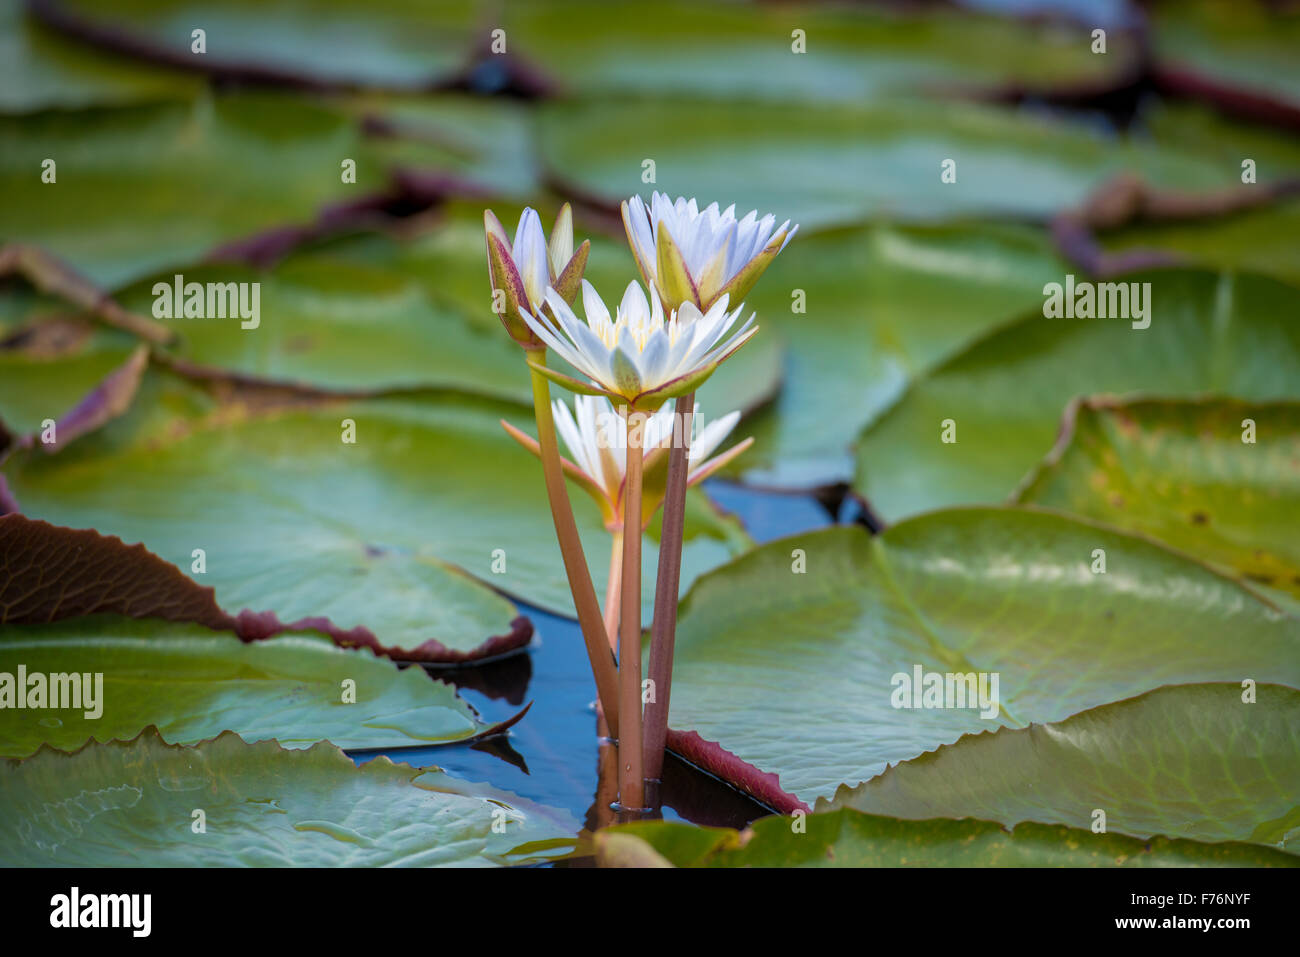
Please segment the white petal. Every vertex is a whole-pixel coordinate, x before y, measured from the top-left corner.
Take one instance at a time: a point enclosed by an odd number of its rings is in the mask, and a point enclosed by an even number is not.
[[[718,360],[740,346],[744,341],[757,332],[757,328],[753,326],[753,315],[750,320],[736,332],[708,353],[698,365],[703,366]]]
[[[650,416],[646,423],[644,431],[644,448],[649,449],[656,448],[672,435],[675,401],[671,400]]]
[[[540,308],[550,277],[547,248],[544,234],[538,213],[529,206],[522,214],[517,229],[512,254],[531,304],[535,308]]]
[[[584,437],[566,403],[562,400],[557,399],[552,402],[554,423],[557,431],[564,443],[571,459],[585,472],[592,473],[588,466]]]
[[[594,328],[600,328],[601,322],[610,323],[610,314],[602,299],[588,280],[582,279],[582,292],[584,308],[588,324]]]
[[[651,312],[651,322],[656,325],[664,325],[664,314],[661,300],[657,288],[652,287],[650,290]]]
[[[667,380],[666,372],[669,366],[672,351],[669,345],[667,333],[661,326],[649,335],[646,345],[639,358],[639,365],[642,370],[642,376],[647,388],[653,388]]]
[[[732,411],[721,418],[713,420],[704,427],[692,443],[688,458],[689,462],[704,461],[728,436],[740,419],[740,411]]]
[[[651,318],[650,306],[644,291],[639,283],[633,279],[626,289],[618,309],[621,318],[626,317],[628,322],[642,327],[649,322]]]
[[[650,213],[645,204],[639,196],[633,196],[623,204],[622,210],[625,226],[628,232],[632,252],[644,274],[653,281],[657,274],[657,259],[655,251],[655,240]]]
[[[519,315],[527,326],[548,346],[563,355],[565,350],[569,348],[561,335],[557,334],[553,327],[543,319],[521,308]]]
[[[551,275],[558,278],[573,256],[574,243],[573,224],[571,209],[568,214],[557,216],[556,223],[547,246],[549,263]]]
[[[584,370],[595,379],[597,370],[602,376],[609,365],[610,350],[599,336],[586,324],[575,318],[572,327],[565,327],[575,348],[585,357]]]
[[[558,329],[542,317],[524,317],[530,328],[536,332],[550,348],[585,375],[595,378],[590,368],[599,366],[598,357],[594,358],[585,350],[579,346],[574,333],[586,328],[553,289],[547,289],[547,302],[559,325]]]

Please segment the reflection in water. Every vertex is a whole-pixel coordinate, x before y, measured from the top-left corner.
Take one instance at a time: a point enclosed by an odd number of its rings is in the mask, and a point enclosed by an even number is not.
[[[426,670],[434,677],[449,681],[462,691],[472,690],[494,701],[503,701],[518,710],[525,702],[533,671],[532,657],[528,654],[512,654],[504,658],[471,667],[449,669],[426,665]]]
[[[537,634],[528,652],[478,666],[430,671],[433,676],[455,684],[460,694],[490,723],[506,720],[530,700],[533,709],[504,736],[447,746],[402,749],[386,752],[391,759],[421,767],[435,765],[466,781],[490,783],[540,803],[567,809],[591,828],[612,822],[614,815],[609,809],[616,793],[616,756],[610,746],[601,747],[590,669],[577,623],[522,604],[521,611],[533,621]],[[704,486],[718,505],[739,516],[756,541],[762,542],[831,524],[833,515],[847,522],[858,517],[837,493],[818,496],[761,492],[714,480]],[[662,816],[709,826],[742,827],[771,810],[722,782],[670,754],[661,788]],[[359,764],[375,756],[374,751],[355,756]]]
[[[514,766],[526,775],[530,774],[525,758],[511,745],[509,734],[496,734],[468,745],[472,750],[479,751],[493,756]]]

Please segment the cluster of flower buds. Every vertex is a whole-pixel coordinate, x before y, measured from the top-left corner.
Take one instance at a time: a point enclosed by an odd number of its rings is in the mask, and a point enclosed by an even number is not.
[[[553,293],[569,304],[573,302],[585,269],[590,247],[589,241],[584,241],[575,253],[573,246],[573,224],[571,207],[566,203],[559,212],[548,244],[537,211],[527,207],[520,218],[513,243],[497,217],[488,209],[484,214],[488,253],[489,277],[493,291],[494,307],[509,334],[525,349],[534,350],[546,348],[531,332],[523,317],[542,311],[548,294]]]

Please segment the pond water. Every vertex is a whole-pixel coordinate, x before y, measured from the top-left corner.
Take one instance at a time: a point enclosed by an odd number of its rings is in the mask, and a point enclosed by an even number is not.
[[[476,743],[353,754],[359,764],[381,754],[416,767],[437,766],[464,780],[489,783],[542,804],[566,809],[590,827],[593,822],[598,763],[594,685],[577,622],[522,604],[520,611],[531,619],[537,632],[528,652],[474,667],[433,673],[456,684],[461,695],[491,723],[510,718],[531,700],[531,711],[505,735]],[[763,492],[715,479],[704,486],[716,505],[737,515],[758,543],[842,521],[856,520],[852,504],[824,504],[812,495]],[[662,789],[663,817],[704,825],[740,827],[772,811],[717,779],[670,755],[665,765]]]

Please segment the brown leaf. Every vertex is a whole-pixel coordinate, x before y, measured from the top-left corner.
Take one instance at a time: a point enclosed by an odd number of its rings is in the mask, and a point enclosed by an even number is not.
[[[113,613],[137,618],[150,617],[199,623],[213,629],[236,630],[237,621],[219,608],[212,589],[199,586],[177,569],[140,545],[127,545],[117,538],[104,536],[92,530],[71,530],[14,513],[0,516],[0,624],[44,623],[71,617],[101,613]]]

